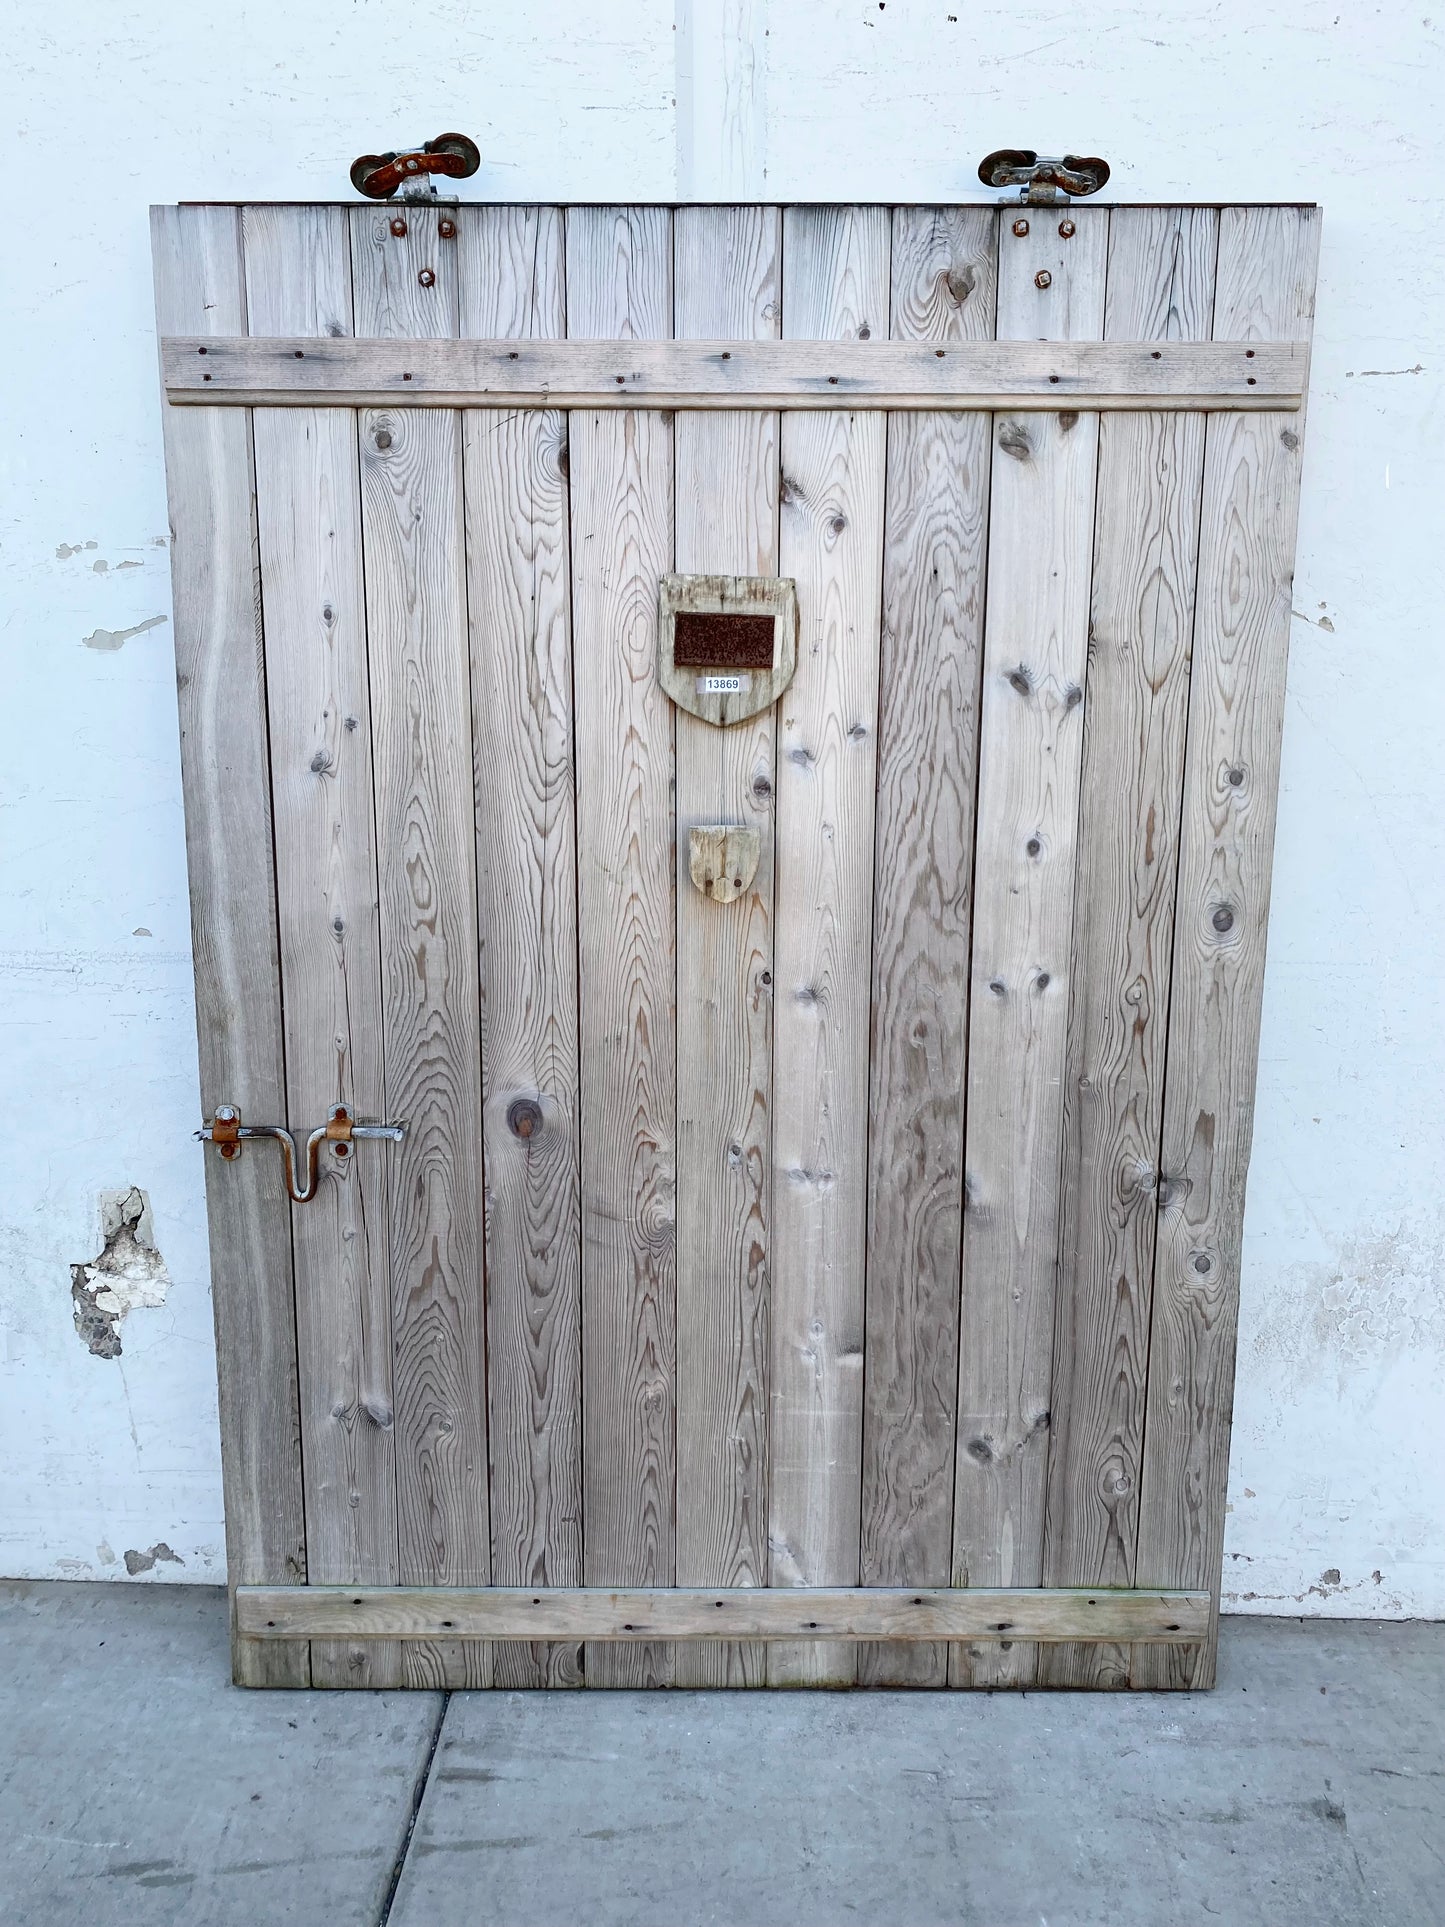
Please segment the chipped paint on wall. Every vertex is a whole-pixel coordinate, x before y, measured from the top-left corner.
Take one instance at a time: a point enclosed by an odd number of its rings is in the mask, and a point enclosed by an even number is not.
[[[122,1354],[121,1323],[132,1310],[142,1307],[156,1308],[164,1303],[171,1286],[170,1276],[156,1242],[149,1198],[143,1189],[133,1186],[100,1194],[102,1249],[95,1259],[71,1266],[75,1331],[92,1354],[103,1359],[117,1358]]]
[[[86,648],[107,652],[119,650],[126,642],[139,635],[144,634],[169,621],[168,616],[158,614],[120,631],[98,628],[81,640]]]
[[[153,1570],[161,1562],[184,1566],[185,1562],[163,1539],[143,1551],[127,1550],[123,1556],[126,1572],[131,1578]]]

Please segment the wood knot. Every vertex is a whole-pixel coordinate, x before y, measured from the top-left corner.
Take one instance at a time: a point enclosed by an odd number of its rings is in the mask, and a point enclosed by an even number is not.
[[[942,278],[944,288],[953,305],[960,307],[974,291],[976,284],[976,276],[971,266],[965,265],[947,271]]]
[[[1032,452],[1032,445],[1029,435],[1021,423],[1010,421],[1004,423],[999,430],[998,441],[1000,448],[1021,462],[1030,459]]]
[[[509,1107],[506,1116],[507,1126],[513,1135],[524,1140],[530,1139],[543,1124],[543,1114],[537,1102],[527,1098],[516,1098]]]

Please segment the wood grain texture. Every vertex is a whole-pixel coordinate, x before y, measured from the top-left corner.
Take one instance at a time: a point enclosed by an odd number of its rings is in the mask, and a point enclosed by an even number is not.
[[[1209,1593],[950,1589],[467,1589],[300,1587],[242,1589],[237,1596],[241,1622],[250,1635],[270,1641],[299,1632],[356,1638],[444,1639],[457,1632],[485,1638],[578,1638],[635,1643],[661,1638],[703,1638],[709,1646],[729,1635],[774,1642],[806,1636],[872,1641],[1026,1637],[1037,1640],[1147,1638],[1173,1642],[1197,1640],[1208,1621]]]
[[[286,1098],[250,425],[242,413],[165,411],[164,431],[171,526],[172,589],[203,1115],[228,1102],[260,1121],[283,1116]],[[229,1585],[306,1579],[306,1563],[291,1235],[278,1161],[250,1155],[229,1163],[205,1156],[223,1460]],[[154,208],[151,222],[159,331],[242,334],[246,325],[239,211],[219,208]],[[262,1649],[233,1632],[233,1671],[238,1685],[299,1686],[311,1679],[305,1642]]]
[[[577,744],[583,1270],[584,1572],[588,1584],[658,1586],[675,1582],[676,1108],[673,715],[655,679],[657,581],[672,567],[673,431],[671,420],[655,412],[575,412],[571,416],[573,612]],[[662,209],[588,208],[568,215],[567,322],[573,337],[665,338],[672,326],[672,216]],[[675,1656],[668,1646],[644,1643],[622,1649],[592,1647],[585,1654],[589,1686],[667,1684]]]
[[[1064,1091],[1063,1201],[1053,1367],[1044,1583],[1131,1586],[1134,1579],[1170,964],[1204,440],[1203,416],[1150,413],[1109,415],[1101,421],[1067,1069]],[[1212,315],[1217,218],[1213,209],[1117,209],[1111,216],[1105,334],[1127,339],[1207,337]],[[1129,1679],[1126,1647],[1058,1646],[1039,1656],[1041,1684],[1121,1687]]]
[[[868,1045],[881,578],[886,446],[882,415],[839,413],[783,415],[781,573],[797,580],[800,612],[799,669],[781,707],[777,834],[770,1569],[773,1586],[855,1585],[859,1561],[867,1161]],[[797,338],[870,339],[888,327],[890,226],[886,208],[787,209],[783,243],[784,334]],[[857,1658],[850,1644],[775,1645],[767,1655],[770,1685],[852,1682]]]
[[[1037,1585],[1042,1571],[1065,1063],[1098,417],[1064,414],[1044,418],[997,417],[994,433],[970,993],[966,1147],[966,1185],[953,1564],[958,1585]],[[1000,224],[997,328],[1000,338],[1098,338],[1103,329],[1108,212],[1080,208],[1069,215],[1076,234],[1065,240],[1052,219],[1032,221],[1024,237]],[[1028,1642],[997,1648],[954,1647],[949,1670],[954,1684],[1017,1685],[1033,1681],[1036,1654]]]
[[[490,406],[728,409],[1042,409],[1073,408],[1270,409],[1300,406],[1309,362],[1304,344],[1280,339],[1249,350],[1229,344],[1074,343],[1059,341],[965,342],[943,348],[880,338],[642,342],[629,338],[507,347],[494,342],[407,342],[403,350],[377,341],[172,340],[163,344],[168,396],[177,405],[312,405],[323,393],[333,404],[449,407]],[[886,210],[870,209],[869,219],[886,219]],[[1035,223],[1052,237],[1056,223]]]
[[[377,870],[373,830],[372,746],[355,419],[349,409],[257,410],[253,417],[286,1061],[286,1122],[302,1132],[323,1121],[337,1102],[362,1119],[381,1117],[384,1095]],[[344,1162],[323,1153],[317,1197],[292,1211],[308,1572],[316,1582],[395,1584],[398,1575],[388,1204],[390,1147],[377,1144]],[[351,268],[346,214],[341,209],[254,207],[244,210],[242,227],[249,323],[266,332],[322,336],[352,329]],[[392,1686],[402,1681],[402,1653],[397,1645],[319,1642],[311,1654],[313,1685]]]
[[[359,434],[380,891],[386,1117],[408,1121],[408,1137],[390,1162],[399,1568],[404,1583],[478,1585],[490,1582],[484,1310],[483,1145],[472,756],[459,423],[451,415],[382,410],[361,415]],[[388,209],[355,209],[351,215],[355,327],[369,336],[417,337],[455,332],[458,311],[455,243],[440,241],[429,209],[410,219],[406,236],[392,235]],[[492,1655],[484,1644],[446,1648],[407,1644],[406,1683],[419,1686],[490,1683]]]
[[[1137,1571],[1148,1576],[1186,1574],[1218,1595],[1222,1553],[1245,1185],[1252,1129],[1304,420],[1282,413],[1210,422],[1207,433],[1168,1041],[1158,1224]],[[1256,340],[1283,328],[1306,335],[1312,319],[1319,227],[1315,208],[1227,208],[1221,211],[1213,327],[1216,339]],[[1209,1686],[1214,1680],[1217,1616],[1205,1642],[1177,1654],[1136,1647],[1130,1675],[1135,1686]]]
[[[947,1585],[951,1576],[962,1200],[964,1061],[991,420],[987,415],[921,413],[890,416],[884,565],[873,953],[861,1578],[868,1585]],[[896,209],[892,235],[892,332],[944,343],[988,337],[994,326],[997,216],[991,209]],[[947,1648],[919,1643],[870,1645],[859,1653],[859,1682],[877,1685],[946,1685]]]
[[[502,1585],[576,1585],[582,1572],[580,1217],[578,1122],[576,853],[565,416],[558,412],[472,410],[463,419],[482,1002],[482,1077],[487,1180],[487,1299],[492,1575]],[[461,325],[464,335],[532,337],[565,333],[563,216],[556,208],[463,208],[457,210]],[[509,1686],[574,1685],[582,1681],[579,1648],[506,1645],[494,1651],[494,1683]]]
[[[764,1587],[768,1580],[767,1396],[771,1169],[773,901],[776,710],[772,707],[726,730],[679,709],[676,718],[678,1069],[678,1584]],[[683,413],[676,418],[676,568],[692,574],[775,576],[778,572],[779,421],[774,413]],[[675,215],[675,326],[679,337],[771,339],[779,330],[780,216],[770,208],[691,208]],[[698,824],[744,825],[758,838],[759,860],[750,884],[728,905],[711,902],[690,884],[689,834]],[[674,1677],[679,1685],[761,1685],[766,1679],[766,1655],[759,1646],[720,1643],[680,1648]]]

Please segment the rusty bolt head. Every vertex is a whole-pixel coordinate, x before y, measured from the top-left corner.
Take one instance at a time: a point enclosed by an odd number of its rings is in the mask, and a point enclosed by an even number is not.
[[[1027,219],[1020,217],[1013,222],[1012,231],[1015,236],[1021,238],[1027,236],[1030,231],[1030,225]]]
[[[407,234],[407,222],[403,217],[397,216],[390,221],[390,231],[393,236],[400,238]]]
[[[1051,286],[1052,278],[1051,273],[1047,270],[1040,270],[1035,277],[1035,284],[1041,291]]]
[[[1072,238],[1076,232],[1076,225],[1071,219],[1065,219],[1059,223],[1058,234],[1065,239]]]
[[[343,1141],[338,1141],[333,1144],[333,1151],[337,1158],[343,1160],[349,1156],[350,1150],[349,1144]]]
[[[439,221],[438,232],[441,239],[450,239],[455,237],[456,231],[456,224],[450,217],[444,217]]]
[[[434,271],[429,268],[423,268],[418,275],[418,281],[421,286],[429,288],[434,285],[436,277]]]

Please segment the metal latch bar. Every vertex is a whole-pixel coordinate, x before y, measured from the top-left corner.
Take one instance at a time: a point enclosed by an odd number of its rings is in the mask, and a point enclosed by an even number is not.
[[[375,1139],[402,1142],[408,1129],[405,1123],[355,1122],[347,1106],[338,1104],[329,1111],[327,1122],[308,1133],[304,1148],[305,1182],[298,1185],[297,1172],[302,1161],[294,1135],[285,1126],[264,1124],[245,1125],[237,1106],[219,1105],[210,1123],[195,1132],[196,1139],[214,1144],[224,1159],[233,1160],[240,1155],[243,1139],[272,1138],[280,1144],[286,1188],[293,1203],[302,1204],[316,1195],[319,1151],[329,1141],[338,1160],[349,1158],[353,1139]]]

